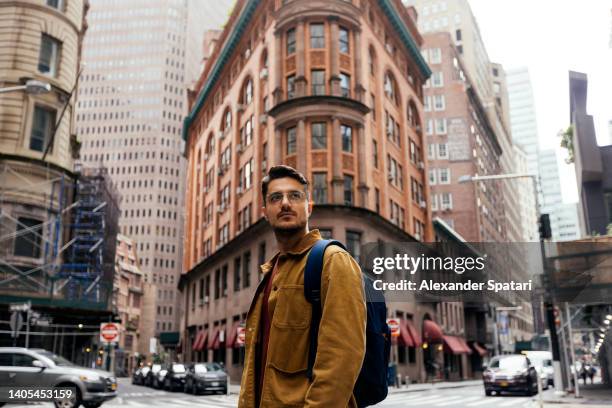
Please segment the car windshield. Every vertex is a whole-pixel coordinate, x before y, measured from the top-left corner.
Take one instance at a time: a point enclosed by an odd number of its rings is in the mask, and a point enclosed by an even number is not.
[[[47,351],[39,351],[37,353],[51,360],[58,366],[74,366],[76,365],[66,359],[51,352]]]
[[[174,364],[172,367],[173,372],[178,373],[183,373],[187,370],[185,370],[185,366],[182,364]]]
[[[154,364],[151,369],[154,372],[159,372],[157,371],[161,370],[161,365],[159,364]]]
[[[205,364],[196,364],[194,367],[195,372],[198,373],[202,373],[218,371],[222,371],[222,367],[219,364],[215,363],[207,363]]]
[[[509,370],[521,370],[526,368],[526,359],[521,356],[516,356],[512,357],[508,357],[497,359],[492,360],[490,366],[492,368],[497,368]]]

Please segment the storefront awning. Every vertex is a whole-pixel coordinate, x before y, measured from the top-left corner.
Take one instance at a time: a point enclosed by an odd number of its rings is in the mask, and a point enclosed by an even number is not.
[[[213,334],[210,348],[213,350],[217,350],[221,347],[221,343],[225,341],[225,334],[224,336],[225,327],[216,327]]]
[[[240,325],[240,321],[233,323],[231,330],[228,336],[229,336],[228,340],[226,343],[226,348],[237,348],[241,346],[237,343],[238,333],[238,329]]]
[[[405,326],[405,327],[413,341],[414,345],[414,347],[420,347],[422,344],[422,340],[420,335],[413,323],[412,320],[407,320]]]
[[[453,354],[468,354],[472,352],[468,348],[464,347],[462,341],[459,337],[453,336],[449,336],[445,335],[443,337],[446,351],[450,351]]]
[[[432,320],[423,320],[423,340],[429,343],[443,343],[443,337],[444,337],[442,329]]]
[[[472,344],[472,348],[482,357],[483,357],[488,354],[488,352],[485,347],[480,346],[477,342],[473,342]]]
[[[199,351],[203,350],[206,346],[208,335],[208,331],[206,330],[201,330],[198,334],[194,343],[193,347],[193,351]]]
[[[406,347],[415,347],[414,341],[413,340],[404,321],[401,321],[400,326],[400,331],[398,339],[398,345]]]

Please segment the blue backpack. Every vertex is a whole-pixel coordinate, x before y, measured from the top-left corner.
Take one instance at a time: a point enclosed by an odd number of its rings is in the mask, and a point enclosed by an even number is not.
[[[361,370],[353,391],[359,408],[366,407],[380,402],[386,398],[388,392],[387,377],[387,370],[390,354],[390,330],[386,323],[387,311],[384,297],[382,293],[374,289],[372,279],[364,273],[363,275],[367,309],[366,342],[365,355]],[[331,240],[319,240],[312,248],[307,259],[304,278],[304,293],[306,298],[312,305],[312,320],[310,328],[310,342],[307,373],[309,380],[312,380],[313,370],[317,348],[318,334],[322,311],[320,290],[324,251],[330,245],[336,245],[347,250],[339,241]]]

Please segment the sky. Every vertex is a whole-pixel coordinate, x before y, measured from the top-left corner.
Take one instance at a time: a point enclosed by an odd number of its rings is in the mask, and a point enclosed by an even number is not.
[[[587,113],[594,117],[596,135],[600,145],[611,144],[607,122],[612,120],[612,51],[610,43],[612,0],[469,0],[473,12],[478,22],[482,37],[491,61],[500,63],[507,69],[527,66],[529,70],[533,87],[540,144],[540,148],[557,148],[564,202],[576,202],[578,198],[573,165],[568,165],[563,161],[564,153],[560,147],[557,132],[570,124],[569,111],[569,70],[583,72],[588,75],[588,90]]]

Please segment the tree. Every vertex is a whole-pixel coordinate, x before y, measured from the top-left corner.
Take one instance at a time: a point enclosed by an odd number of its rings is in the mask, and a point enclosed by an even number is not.
[[[568,156],[565,160],[567,164],[574,163],[575,157],[574,152],[573,129],[573,125],[571,125],[565,130],[558,131],[558,135],[561,139],[560,147],[567,149]]]

